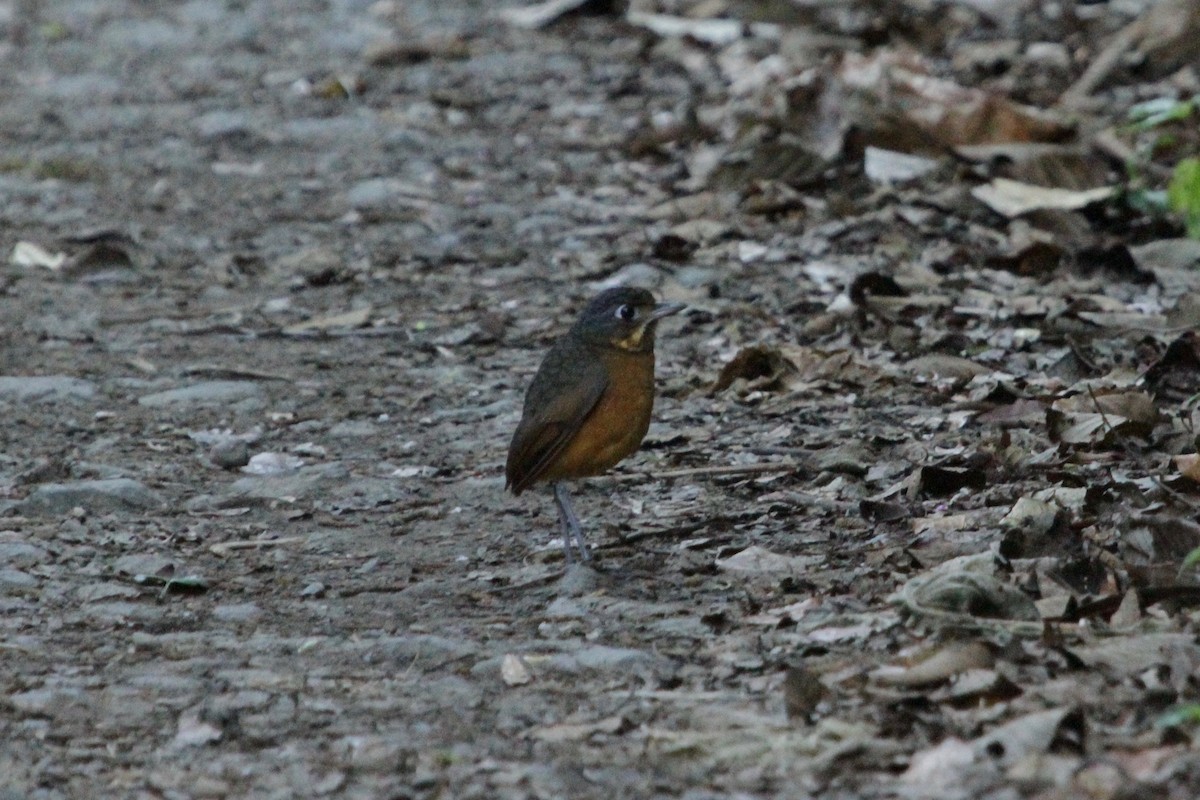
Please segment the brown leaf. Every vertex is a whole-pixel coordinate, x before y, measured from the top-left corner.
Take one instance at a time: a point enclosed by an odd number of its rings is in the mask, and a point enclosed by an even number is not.
[[[995,662],[991,647],[983,641],[952,642],[938,646],[923,654],[913,664],[899,668],[883,668],[874,675],[875,681],[887,685],[909,687],[927,686],[945,681],[960,673],[973,669],[990,669]]]

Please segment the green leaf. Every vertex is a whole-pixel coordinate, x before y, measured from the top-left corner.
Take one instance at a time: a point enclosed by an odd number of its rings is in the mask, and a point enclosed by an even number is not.
[[[1171,209],[1183,215],[1188,232],[1189,237],[1200,239],[1200,157],[1185,158],[1177,164],[1167,191],[1168,204]]]
[[[1156,728],[1167,728],[1200,725],[1200,705],[1193,704],[1174,707],[1163,713],[1156,719],[1154,724]]]
[[[1128,113],[1131,121],[1136,129],[1144,131],[1172,121],[1183,120],[1187,118],[1196,110],[1196,100],[1181,101],[1170,98],[1157,98],[1136,105],[1130,108]]]

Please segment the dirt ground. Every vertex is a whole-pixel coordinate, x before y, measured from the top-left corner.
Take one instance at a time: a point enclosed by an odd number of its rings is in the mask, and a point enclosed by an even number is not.
[[[1197,797],[1200,773],[1187,710],[1198,702],[1195,580],[1180,563],[1199,545],[1196,481],[1187,479],[1198,359],[1188,353],[1197,256],[1174,223],[1136,215],[1059,209],[1059,240],[1100,230],[1138,262],[1027,246],[1017,223],[967,193],[993,177],[987,162],[942,164],[925,182],[896,189],[864,177],[861,147],[816,169],[743,151],[745,120],[811,86],[739,94],[737,75],[774,75],[782,44],[747,27],[732,44],[665,36],[603,8],[536,28],[475,0],[189,0],[0,2],[0,198],[0,702],[0,798],[720,798]],[[660,328],[656,417],[642,450],[613,473],[574,489],[598,568],[565,573],[549,492],[504,493],[504,453],[538,359],[594,292],[623,282],[690,305]],[[874,2],[816,19],[822,59],[849,33],[874,47],[899,38],[900,22],[873,27]],[[1084,71],[1079,59],[996,86],[1036,105]],[[769,3],[722,4],[772,25]],[[662,3],[655,10],[683,19],[693,4]],[[978,10],[951,3],[954,26]],[[1013,19],[986,29],[1012,38]]]

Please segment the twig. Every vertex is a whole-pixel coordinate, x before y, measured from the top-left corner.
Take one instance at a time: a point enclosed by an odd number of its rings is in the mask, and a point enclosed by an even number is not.
[[[1074,107],[1083,102],[1092,92],[1114,69],[1126,52],[1132,48],[1142,28],[1142,20],[1140,19],[1129,24],[1115,35],[1109,43],[1096,57],[1077,81],[1062,94],[1057,102],[1059,106]]]
[[[210,551],[217,555],[222,556],[228,555],[230,551],[239,550],[255,549],[282,545],[305,541],[305,537],[296,536],[273,539],[249,540],[240,540],[218,543],[209,547]]]
[[[652,479],[672,479],[705,476],[731,476],[793,471],[804,466],[796,461],[773,462],[739,465],[726,465],[669,470],[658,472],[650,471],[619,474],[606,476],[606,480],[617,482]]]
[[[693,534],[706,528],[713,523],[715,519],[707,519],[701,522],[691,523],[664,529],[654,529],[638,531],[611,541],[601,542],[592,547],[596,550],[618,549],[640,541],[655,538],[679,538]]]
[[[1099,404],[1098,399],[1090,382],[1087,386],[1088,392],[1098,413],[1100,414],[1102,421],[1107,431],[1110,433],[1114,432],[1114,428],[1109,421],[1106,414]]]
[[[790,491],[780,491],[759,497],[760,502],[767,503],[776,501],[799,507],[812,508],[824,511],[832,511],[845,514],[856,513],[858,509],[858,504],[850,502],[830,499],[806,492]]]

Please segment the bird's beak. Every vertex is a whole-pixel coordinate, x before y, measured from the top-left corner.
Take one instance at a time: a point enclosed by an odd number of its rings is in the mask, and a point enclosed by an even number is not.
[[[680,303],[659,303],[654,308],[648,318],[648,322],[655,321],[667,316],[675,314],[685,309],[687,305]]]

